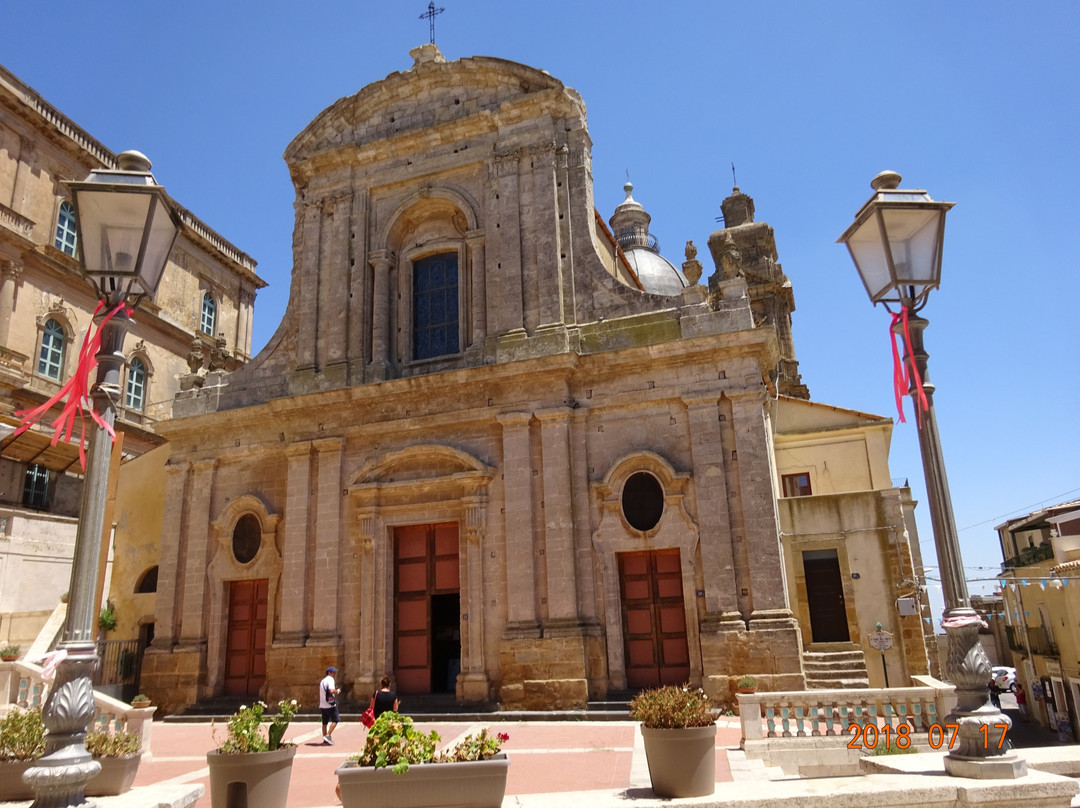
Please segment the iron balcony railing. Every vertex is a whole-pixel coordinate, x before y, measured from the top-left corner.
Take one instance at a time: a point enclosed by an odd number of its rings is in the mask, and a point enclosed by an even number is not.
[[[1049,541],[1044,541],[1037,546],[1025,548],[1017,555],[1004,561],[1002,565],[1002,572],[1012,569],[1024,567],[1054,558],[1053,544]]]
[[[92,677],[92,681],[95,687],[114,685],[134,685],[138,683],[142,656],[138,638],[129,640],[99,641],[97,649],[100,662]]]

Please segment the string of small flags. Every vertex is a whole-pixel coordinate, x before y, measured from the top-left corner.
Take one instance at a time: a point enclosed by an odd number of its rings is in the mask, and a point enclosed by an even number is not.
[[[1067,587],[1071,581],[1076,579],[1064,577],[1056,577],[1052,578],[1030,579],[1020,579],[1005,581],[1003,585],[1015,591],[1022,587],[1034,586],[1037,585],[1044,591],[1048,588],[1057,589],[1063,589]]]

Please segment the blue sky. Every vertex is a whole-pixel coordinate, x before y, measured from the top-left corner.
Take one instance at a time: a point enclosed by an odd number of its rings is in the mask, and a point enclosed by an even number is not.
[[[894,417],[887,312],[872,308],[844,248],[834,243],[869,194],[869,179],[886,167],[904,174],[904,184],[957,204],[948,217],[942,285],[924,311],[936,407],[968,578],[992,578],[1001,560],[992,526],[1041,505],[1080,497],[1076,302],[1080,289],[1073,248],[1080,170],[1078,111],[1080,4],[1073,2],[828,2],[638,2],[443,0],[435,36],[445,57],[496,56],[543,68],[582,94],[588,109],[597,207],[606,219],[621,200],[627,170],[668,259],[679,264],[686,239],[704,247],[732,185],[732,162],[742,190],[755,198],[757,218],[774,226],[781,262],[795,289],[794,334],[804,381],[817,401]],[[137,148],[152,157],[156,175],[174,197],[259,262],[259,274],[271,284],[256,301],[255,348],[262,347],[280,321],[290,284],[293,190],[281,155],[288,144],[324,107],[411,63],[407,50],[429,38],[421,0],[372,0],[125,2],[67,3],[7,0],[0,62],[113,151]],[[909,479],[917,500],[924,563],[936,566],[914,422],[895,429],[891,459],[893,477]],[[989,587],[972,581],[973,595]]]

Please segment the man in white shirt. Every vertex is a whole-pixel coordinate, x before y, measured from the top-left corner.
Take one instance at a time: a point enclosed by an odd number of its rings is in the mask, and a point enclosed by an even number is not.
[[[333,745],[332,734],[339,721],[339,714],[336,697],[340,690],[336,685],[334,675],[337,671],[336,667],[331,666],[326,669],[326,675],[319,683],[319,703],[322,719],[323,744]]]

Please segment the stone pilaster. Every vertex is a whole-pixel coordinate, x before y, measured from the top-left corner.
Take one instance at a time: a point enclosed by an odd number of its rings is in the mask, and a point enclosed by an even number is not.
[[[489,201],[495,224],[494,230],[489,229],[494,251],[498,258],[493,274],[489,274],[487,282],[489,300],[496,301],[495,305],[488,308],[488,330],[499,335],[524,329],[524,320],[521,257],[521,236],[519,174],[520,152],[495,154],[493,168],[496,192]]]
[[[362,383],[362,376],[370,343],[371,332],[367,326],[370,322],[371,298],[367,283],[366,256],[368,210],[367,205],[368,197],[366,189],[353,195],[352,205],[350,249],[348,257],[351,269],[350,296],[347,325],[347,354],[351,367],[350,384]]]
[[[385,380],[388,376],[389,361],[390,295],[390,272],[394,259],[391,252],[384,250],[370,252],[369,261],[373,271],[372,332],[372,358],[369,367],[369,377],[373,380]]]
[[[732,407],[746,551],[750,559],[748,574],[752,610],[749,616],[749,630],[745,636],[746,673],[753,675],[767,690],[803,689],[805,682],[802,669],[802,645],[799,627],[788,606],[786,575],[782,555],[773,465],[774,457],[764,387],[758,390],[729,395]]]
[[[472,285],[471,308],[471,322],[472,330],[470,347],[482,350],[487,332],[486,274],[487,275],[485,242],[483,230],[472,230],[465,233],[471,272]]]
[[[362,615],[374,616],[378,614],[376,607],[376,588],[374,546],[374,535],[376,520],[374,513],[366,512],[357,515],[358,525],[358,534],[357,546],[360,556],[361,576],[359,610]],[[374,618],[361,620],[357,680],[371,683],[375,682],[376,662],[376,627]]]
[[[744,539],[753,562],[749,571],[753,609],[751,620],[763,613],[781,613],[790,617],[786,594],[786,579],[782,555],[771,452],[772,448],[768,436],[769,424],[765,406],[765,394],[763,390],[731,396],[735,429],[736,450],[744,523]]]
[[[168,650],[175,642],[178,632],[178,602],[183,583],[181,578],[182,564],[181,548],[184,538],[186,492],[190,466],[183,464],[166,464],[165,492],[159,556],[158,588],[155,597],[155,635],[152,643],[153,647]]]
[[[465,551],[463,583],[464,582],[461,643],[462,670],[459,680],[460,699],[467,701],[483,701],[489,698],[489,680],[485,667],[484,642],[484,599],[483,558],[486,541],[487,499],[484,494],[465,498],[464,505],[463,544]]]
[[[313,594],[314,602],[312,631],[309,643],[331,644],[339,641],[340,635],[338,623],[339,599],[341,528],[341,496],[342,486],[341,471],[343,442],[338,437],[314,441],[313,445],[317,453],[318,471],[314,545],[315,551],[312,560],[315,587]]]
[[[504,519],[506,542],[505,553],[508,589],[507,596],[508,636],[539,636],[536,608],[536,585],[533,528],[532,471],[529,428],[530,416],[526,413],[508,413],[497,416],[503,430]]]
[[[216,460],[202,460],[193,464],[193,470],[186,523],[186,560],[183,582],[183,594],[179,640],[181,645],[202,645],[205,641],[204,618],[208,599],[207,586],[207,569],[212,553],[209,538],[209,530]]]
[[[325,259],[322,263],[320,275],[319,338],[319,356],[321,369],[345,363],[348,349],[347,325],[349,298],[346,292],[350,285],[349,238],[351,194],[344,193],[327,200],[323,216],[324,245]]]
[[[736,594],[737,589],[726,476],[717,400],[715,396],[684,400],[688,411],[688,429],[691,440],[694,486],[696,497],[697,521],[702,539],[700,544],[704,576],[707,614],[718,617],[721,622],[741,623]]]
[[[306,614],[307,592],[308,536],[311,472],[311,443],[301,442],[287,446],[286,501],[282,565],[282,602],[292,606],[281,611],[279,625],[279,632],[275,640],[276,644],[302,644],[307,633]]]
[[[315,354],[318,332],[317,322],[319,317],[318,302],[320,244],[321,228],[321,204],[315,203],[303,207],[302,220],[299,225],[302,229],[303,247],[301,254],[298,312],[298,337],[296,341],[296,370],[309,370],[315,367]]]
[[[536,412],[536,417],[540,421],[543,483],[543,510],[545,534],[545,559],[547,578],[547,610],[549,621],[577,621],[575,560],[573,535],[574,518],[569,441],[570,408],[555,408]]]
[[[2,274],[0,278],[0,346],[7,346],[10,333],[11,320],[14,309],[14,295],[16,286],[23,270],[22,262],[9,259],[0,264],[0,270]]]

